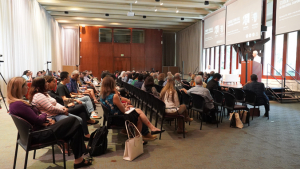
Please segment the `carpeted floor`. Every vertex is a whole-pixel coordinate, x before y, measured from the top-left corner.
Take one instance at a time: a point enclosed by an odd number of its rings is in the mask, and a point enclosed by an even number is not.
[[[300,110],[300,103],[288,103],[282,104],[275,102],[271,102],[270,120],[261,116],[254,119],[249,126],[245,125],[243,129],[229,128],[229,120],[227,119],[216,129],[216,125],[204,124],[202,130],[199,130],[200,124],[198,120],[196,120],[186,127],[188,132],[185,139],[174,131],[174,123],[171,127],[166,123],[164,128],[167,131],[162,135],[162,139],[149,142],[144,148],[144,154],[131,162],[126,161],[122,159],[124,148],[124,141],[128,138],[119,134],[117,130],[110,130],[108,135],[109,143],[107,154],[94,158],[93,165],[89,168],[103,168],[107,169],[112,168],[142,168],[146,169],[153,168],[251,168],[285,168],[300,168]],[[0,132],[2,135],[0,147],[0,169],[12,169],[17,131],[11,118],[7,113],[2,102],[2,108],[0,111]],[[56,164],[52,163],[51,147],[37,151],[36,160],[32,159],[34,152],[29,153],[28,169],[40,169],[63,168],[62,155],[58,148],[55,146],[56,160]],[[25,153],[20,146],[17,161],[17,168],[23,168],[24,163]],[[73,168],[73,155],[67,158],[67,168]],[[94,131],[97,126],[90,126],[90,132]],[[101,115],[103,110],[98,106],[97,110]],[[260,109],[262,116],[264,113],[263,105]]]

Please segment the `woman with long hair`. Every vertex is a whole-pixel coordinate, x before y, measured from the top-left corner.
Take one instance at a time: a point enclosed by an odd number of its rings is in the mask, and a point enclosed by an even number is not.
[[[83,131],[81,126],[78,120],[74,117],[69,117],[57,122],[51,118],[47,118],[47,113],[41,113],[37,108],[26,101],[22,100],[23,96],[27,93],[28,89],[27,83],[25,79],[21,77],[14,77],[9,81],[7,89],[7,97],[11,114],[22,118],[29,122],[33,126],[33,130],[36,131],[46,128],[50,128],[55,134],[57,139],[67,142],[71,140],[71,145],[75,159],[74,164],[74,168],[78,168],[88,166],[92,164],[92,161],[83,159],[83,155],[86,151],[86,147],[84,143],[83,135]],[[48,142],[56,140],[48,131],[44,131],[44,133],[39,135],[33,135],[32,140],[33,144]]]
[[[110,111],[111,115],[125,115],[124,118],[127,119],[137,125],[138,130],[141,131],[142,129],[142,123],[144,123],[151,131],[151,135],[156,134],[164,132],[152,125],[148,119],[145,115],[142,110],[136,108],[134,112],[133,110],[130,114],[125,114],[126,111],[131,110],[129,109],[133,106],[125,104],[126,105],[122,104],[121,99],[117,92],[115,87],[116,85],[114,79],[111,77],[105,77],[103,80],[100,93],[101,93],[100,100]],[[118,124],[121,125],[123,124]]]
[[[159,94],[154,86],[154,80],[152,76],[149,76],[145,79],[144,84],[144,91],[147,91],[145,92],[150,93],[157,97],[159,97]]]
[[[174,78],[168,78],[167,82],[165,86],[162,90],[160,94],[160,99],[165,102],[166,108],[165,112],[171,114],[183,114],[185,117],[185,121],[189,122],[193,121],[193,118],[190,118],[186,107],[184,104],[180,105],[177,92],[175,88],[175,83],[173,79]],[[184,122],[180,119],[178,119],[178,127],[177,131],[179,134],[187,131],[183,131],[183,124]]]

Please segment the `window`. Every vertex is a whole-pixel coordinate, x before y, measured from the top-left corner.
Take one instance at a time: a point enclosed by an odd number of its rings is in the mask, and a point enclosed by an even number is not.
[[[230,72],[230,54],[231,46],[229,45],[227,46],[226,47],[226,65],[225,74],[229,74]]]
[[[133,29],[132,32],[132,43],[144,43],[144,30]]]
[[[295,72],[294,71],[296,68],[296,59],[297,43],[297,32],[293,32],[288,34],[288,43],[287,58],[287,62],[285,63],[289,64],[286,66],[286,76],[295,76]]]
[[[130,43],[131,33],[130,34],[130,29],[115,29],[113,30],[114,34],[114,42],[117,43]]]
[[[236,65],[236,61],[237,57],[236,56],[237,54],[234,48],[232,48],[232,61],[231,70],[231,74],[240,74],[237,72]]]
[[[225,47],[223,44],[221,47],[221,55],[218,57],[221,57],[221,61],[220,65],[221,63],[220,68],[221,69],[220,72],[222,74],[226,73],[224,72],[225,68],[224,70],[225,57],[224,53]]]
[[[266,25],[268,26],[267,29],[267,31],[265,35],[265,38],[269,38],[270,36],[270,41],[267,42],[264,46],[264,58],[261,59],[265,62],[263,62],[264,66],[263,64],[263,75],[267,75],[269,70],[270,73],[271,69],[270,66],[267,65],[270,64],[271,66],[271,53],[272,37],[272,20],[270,21],[268,21]]]
[[[214,64],[214,47],[212,47],[211,49],[210,47],[211,53],[210,58],[211,56],[210,60],[211,58],[211,65],[210,63],[211,70],[214,70],[215,69]]]
[[[112,29],[108,28],[99,28],[99,42],[112,42]]]
[[[216,49],[215,52],[216,52],[215,55],[216,56],[215,59],[216,57],[215,64],[215,69],[214,69],[216,73],[219,73],[219,46],[218,46],[214,49]]]
[[[203,52],[203,57],[202,57],[203,59],[202,62],[203,60],[202,64],[203,62],[202,69],[204,72],[205,70],[206,56],[206,49],[204,49]]]
[[[274,68],[278,71],[274,71],[274,73],[277,77],[278,76],[282,75],[283,53],[283,44],[284,36],[283,34],[281,35],[277,35],[276,38],[276,48],[275,57],[275,61]]]
[[[210,48],[207,48],[206,51],[206,68],[205,66],[204,71],[206,71],[208,67],[210,58]]]

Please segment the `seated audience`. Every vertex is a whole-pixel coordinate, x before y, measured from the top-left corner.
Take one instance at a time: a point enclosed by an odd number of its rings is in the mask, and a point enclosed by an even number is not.
[[[245,90],[249,90],[254,92],[255,94],[256,92],[256,103],[259,105],[264,105],[265,109],[265,113],[264,116],[267,117],[269,116],[269,112],[270,108],[269,99],[265,92],[266,90],[264,84],[260,82],[257,82],[258,78],[256,74],[252,74],[250,78],[251,78],[251,82],[249,82],[242,88]]]
[[[61,72],[59,69],[57,75],[59,77]]]
[[[75,105],[73,99],[71,99],[67,102],[64,102],[61,96],[60,96],[54,92],[56,85],[56,79],[52,76],[44,76],[45,79],[48,84],[47,92],[50,96],[56,100],[57,104],[64,105],[67,109],[68,107],[67,112],[74,115],[79,116],[82,120],[81,125],[82,123],[83,130],[86,138],[89,138],[90,136],[87,126],[87,124],[95,124],[99,123],[99,121],[91,119],[90,120],[89,112],[88,112],[83,104],[79,104]]]
[[[219,73],[215,73],[217,74],[214,74],[213,79],[207,83],[206,89],[207,88],[209,90],[212,95],[213,95],[213,91],[214,89],[219,90],[217,89],[228,91],[228,88],[226,88],[220,87],[219,80],[220,82],[221,76]]]
[[[192,87],[196,86],[195,79],[194,81],[195,77],[195,76],[194,73],[191,77],[190,86]]]
[[[86,151],[86,147],[84,143],[84,139],[83,132],[82,128],[78,120],[74,117],[69,117],[57,122],[51,118],[47,118],[47,113],[41,113],[38,109],[22,99],[27,92],[28,91],[28,87],[25,79],[20,77],[15,77],[10,80],[8,84],[7,93],[7,97],[9,105],[10,113],[11,114],[22,118],[29,122],[33,127],[33,131],[37,131],[42,129],[49,128],[53,131],[55,135],[58,140],[63,140],[67,142],[71,141],[71,146],[75,159],[74,164],[74,168],[79,168],[91,165],[93,160],[86,160],[82,157]],[[52,134],[47,131],[44,131],[43,134],[35,135],[32,136],[32,140],[33,144],[50,142],[55,140]]]
[[[142,86],[144,82],[143,81],[143,75],[141,74],[139,74],[138,79],[139,80],[135,82],[134,85],[136,87],[140,89],[141,89]]]
[[[128,73],[126,72],[124,72],[122,76],[122,81],[124,82],[128,81],[127,80]]]
[[[183,114],[185,117],[185,121],[191,122],[194,119],[189,117],[187,109],[185,105],[184,104],[180,105],[177,92],[174,86],[175,86],[175,84],[173,78],[170,76],[168,76],[168,81],[166,85],[162,90],[160,94],[160,99],[165,102],[166,108],[166,113],[173,114]],[[178,119],[178,127],[177,132],[180,133],[185,132],[187,131],[183,131],[183,124],[184,122],[180,119]]]
[[[131,84],[132,85],[134,85],[137,80],[138,82],[138,79],[139,73],[136,73],[133,78],[133,80]]]
[[[147,91],[145,92],[150,93],[157,97],[159,97],[159,94],[154,86],[154,80],[152,76],[148,76],[144,82],[144,91]]]
[[[37,77],[35,78],[42,77],[42,72],[40,71],[38,71],[36,76]]]
[[[128,77],[126,82],[129,84],[131,84],[133,80],[132,77],[133,79],[131,72],[130,74],[129,72]]]
[[[163,85],[165,81],[164,78],[165,80],[165,74],[164,73],[160,73],[158,77],[158,85],[163,86]]]
[[[207,79],[207,83],[211,80],[212,80],[215,73],[216,72],[212,71],[211,70],[209,78]]]
[[[177,90],[181,90],[183,88],[183,84],[181,80],[180,74],[178,73],[176,73],[174,77],[175,81],[175,87]]]
[[[74,70],[71,75],[71,79],[70,82],[66,84],[67,87],[69,91],[72,95],[80,95],[87,94],[94,100],[93,103],[99,103],[96,98],[95,95],[94,91],[93,90],[89,90],[85,91],[82,93],[79,92],[78,89],[77,81],[79,77],[79,71],[75,70]],[[87,77],[86,77],[87,79],[89,78]],[[87,83],[87,81],[84,82]]]
[[[42,76],[44,77],[46,75],[46,71],[42,70]]]
[[[158,85],[158,81],[159,83],[158,79],[158,75],[159,74],[155,73],[153,75],[154,80],[154,84]]]
[[[30,70],[26,70],[26,72],[25,70],[22,76],[27,82],[32,82],[32,72]]]
[[[166,79],[165,77],[164,81],[167,81],[167,77],[170,76],[172,76],[174,79],[174,77],[171,72],[167,72]]]
[[[63,98],[63,100],[67,102],[71,99],[75,98],[77,96],[77,98],[73,100],[78,104],[82,104],[84,103],[88,112],[91,114],[91,118],[100,118],[94,110],[93,104],[91,100],[90,101],[90,97],[86,96],[80,95],[74,95],[70,93],[68,88],[67,88],[66,84],[70,82],[69,72],[61,72],[61,82],[58,84],[56,93]]]
[[[190,72],[189,71],[188,78],[186,81],[190,83],[190,82],[192,79],[192,73]]]
[[[196,94],[202,96],[205,100],[205,106],[204,113],[209,113],[209,118],[204,118],[208,121],[207,122],[213,123],[217,123],[215,115],[214,106],[213,101],[214,103],[214,101],[211,95],[209,90],[206,88],[202,87],[202,77],[198,75],[195,80],[196,86],[188,90],[184,89],[181,90],[190,95],[191,94]]]
[[[125,106],[121,101],[121,99],[116,90],[115,86],[115,82],[113,78],[111,77],[105,77],[102,84],[101,91],[100,101],[109,109],[112,116],[115,115],[124,115],[125,112],[129,110],[132,106],[130,105],[125,104]],[[162,131],[159,129],[153,126],[149,121],[145,114],[144,114],[142,110],[136,108],[135,111],[134,111],[129,114],[125,114],[124,118],[130,121],[136,125],[139,131],[142,131],[142,123],[144,123],[151,130],[151,134],[157,134],[163,132],[164,130]],[[118,125],[122,125],[124,124],[120,124]]]
[[[89,74],[88,77],[92,80],[94,77],[92,73],[92,70],[90,70],[88,74]]]

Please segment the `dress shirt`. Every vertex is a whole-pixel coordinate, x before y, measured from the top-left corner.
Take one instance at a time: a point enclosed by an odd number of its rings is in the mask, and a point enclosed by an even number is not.
[[[200,85],[196,85],[196,86],[188,90],[187,93],[187,94],[191,95],[189,94],[194,94],[202,96],[205,100],[206,104],[205,105],[208,109],[212,109],[214,108],[213,99],[211,95],[209,90],[208,89],[203,87]]]

